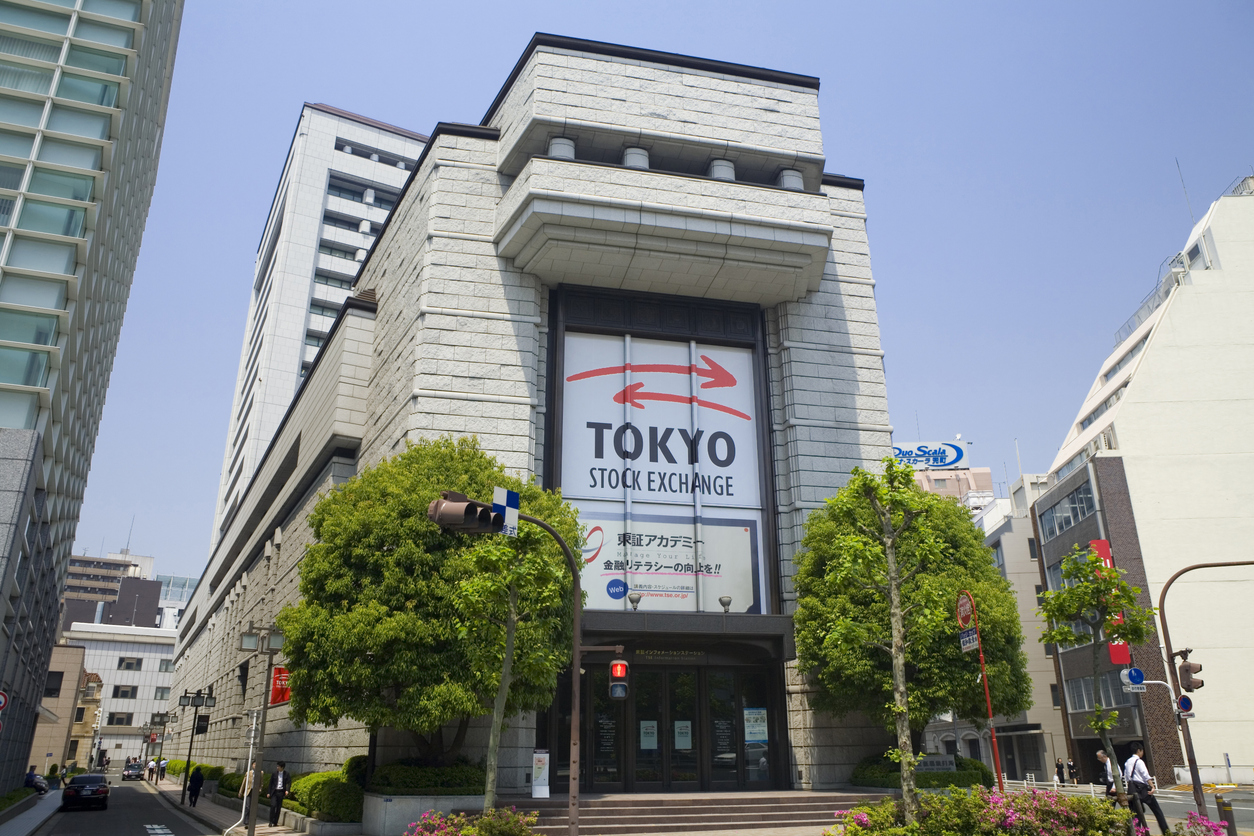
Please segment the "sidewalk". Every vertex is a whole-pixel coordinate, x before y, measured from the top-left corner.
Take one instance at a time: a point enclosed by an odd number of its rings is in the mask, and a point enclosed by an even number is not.
[[[194,808],[190,804],[180,805],[180,797],[182,789],[181,779],[168,776],[157,785],[144,781],[147,788],[157,790],[162,798],[183,814],[220,833],[235,824],[240,819],[240,811],[215,803],[203,792]],[[257,836],[290,836],[298,832],[281,826],[272,827],[268,825],[269,806],[262,801],[258,813]],[[248,831],[246,821],[232,832],[232,836],[240,836]],[[10,836],[1,831],[0,836]],[[24,834],[13,834],[12,836],[24,836]]]
[[[61,793],[59,789],[49,791],[46,795],[39,799],[34,806],[0,825],[0,836],[27,836],[39,828],[55,813],[60,809],[61,799]]]

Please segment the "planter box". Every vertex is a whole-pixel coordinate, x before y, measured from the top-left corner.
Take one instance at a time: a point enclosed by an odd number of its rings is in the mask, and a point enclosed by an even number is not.
[[[363,822],[349,822],[345,823],[335,822],[325,822],[312,819],[306,819],[306,832],[312,836],[358,836],[363,833]]]
[[[386,795],[366,793],[364,798],[362,832],[367,836],[402,836],[411,822],[416,822],[424,813],[434,810],[445,814],[461,810],[482,811],[484,795],[431,796],[411,795]]]

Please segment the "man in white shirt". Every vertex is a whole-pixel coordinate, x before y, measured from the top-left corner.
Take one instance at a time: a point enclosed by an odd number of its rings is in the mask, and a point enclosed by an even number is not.
[[[1097,751],[1097,757],[1101,766],[1102,779],[1105,785],[1107,797],[1113,799],[1115,795],[1114,781],[1112,771],[1112,767],[1109,758],[1104,750]]]
[[[1155,790],[1143,758],[1145,750],[1140,742],[1134,745],[1134,754],[1125,762],[1123,776],[1130,794],[1140,800],[1140,805],[1134,805],[1134,810],[1143,827],[1149,828],[1144,816],[1143,807],[1149,807],[1154,813],[1163,835],[1169,836],[1170,830],[1165,817],[1157,800],[1154,795]]]

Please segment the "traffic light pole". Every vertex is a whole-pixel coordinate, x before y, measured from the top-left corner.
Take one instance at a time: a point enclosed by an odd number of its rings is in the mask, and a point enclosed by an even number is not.
[[[1199,569],[1254,565],[1254,559],[1244,561],[1203,563],[1188,566],[1178,571],[1169,578],[1160,591],[1158,611],[1161,624],[1169,674],[1176,694],[1183,694],[1175,664],[1176,654],[1172,648],[1165,608],[1165,598],[1170,587],[1181,575]],[[1178,704],[1175,709],[1184,742],[1186,757],[1190,772],[1195,803],[1199,814],[1206,815],[1205,798],[1190,733],[1188,720],[1181,716]]]
[[[581,642],[582,628],[582,595],[580,566],[569,546],[555,529],[543,520],[519,512],[519,519],[538,526],[551,536],[560,546],[572,575],[573,624],[571,676],[572,683],[571,700],[570,768],[568,802],[568,820],[569,836],[579,836],[580,727],[581,666],[583,653],[592,651],[613,650],[619,654],[623,653],[623,646],[583,646]],[[456,501],[463,501],[480,509],[492,510],[491,504],[482,502],[458,495]]]

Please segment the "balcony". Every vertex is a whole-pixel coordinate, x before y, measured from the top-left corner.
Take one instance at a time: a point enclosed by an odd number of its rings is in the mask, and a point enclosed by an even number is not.
[[[524,167],[497,208],[494,238],[499,254],[550,286],[562,283],[756,303],[766,306],[801,298],[819,287],[832,237],[831,213],[826,195],[687,175],[536,156]]]

